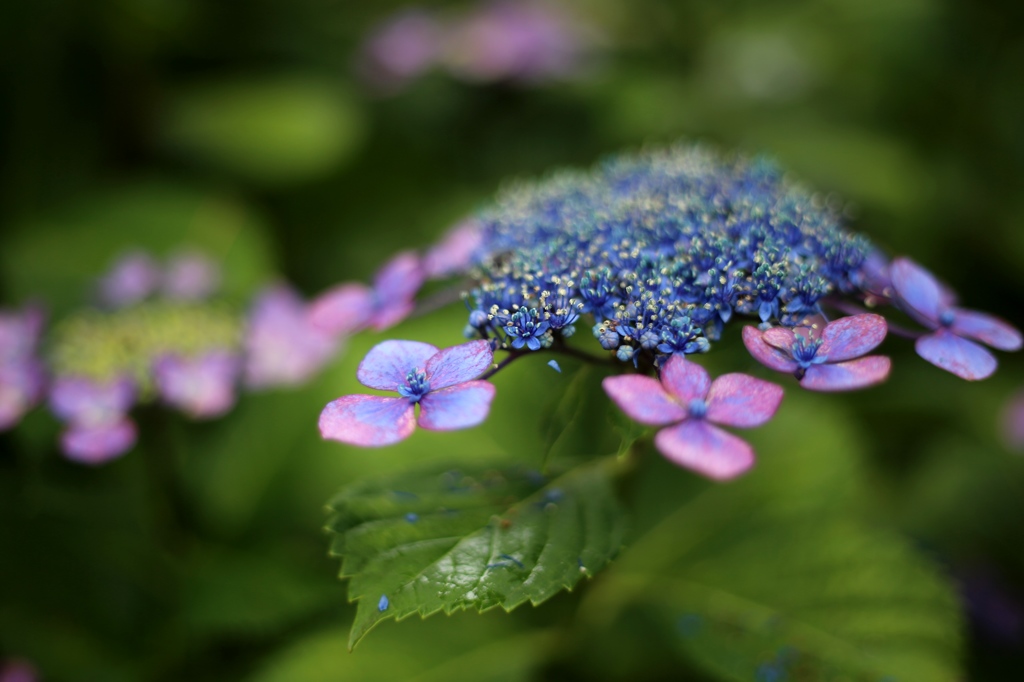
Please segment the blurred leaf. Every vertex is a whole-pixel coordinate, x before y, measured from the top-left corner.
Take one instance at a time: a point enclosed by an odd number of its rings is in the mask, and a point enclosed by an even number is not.
[[[273,262],[262,221],[246,207],[229,198],[169,183],[147,182],[120,187],[57,208],[37,220],[17,226],[0,253],[0,268],[14,300],[41,297],[59,313],[86,302],[97,280],[119,255],[134,248],[146,249],[158,255],[166,255],[184,247],[194,248],[216,259],[223,268],[222,292],[237,300],[248,296],[256,285],[270,277]]]
[[[413,682],[447,682],[451,680],[472,680],[476,682],[518,682],[533,679],[530,674],[552,637],[547,631],[518,633],[504,614],[490,616],[465,615],[428,623],[412,621],[401,628],[383,631],[363,645],[357,653],[345,653],[344,648],[349,633],[339,628],[317,633],[276,654],[251,678],[249,682],[337,682],[341,680],[359,680],[363,682],[390,682],[394,680]]]
[[[609,624],[630,605],[641,604],[675,634],[681,652],[726,680],[776,679],[859,680],[901,679],[939,682],[957,679],[960,624],[955,596],[936,570],[902,538],[887,531],[867,528],[856,519],[856,503],[861,497],[863,484],[856,471],[856,439],[850,425],[815,397],[789,395],[777,420],[753,441],[770,443],[773,430],[781,435],[773,448],[759,447],[759,466],[744,478],[727,485],[710,485],[651,527],[603,579],[584,605],[583,619],[595,625]]]
[[[352,578],[348,595],[359,604],[349,643],[352,647],[381,620],[473,608],[482,611],[500,606],[509,611],[529,600],[535,605],[576,584],[582,576],[598,572],[619,550],[624,532],[624,516],[613,492],[606,460],[576,468],[549,483],[536,472],[494,471],[468,476],[454,470],[444,474],[403,474],[389,479],[359,483],[340,493],[329,505],[335,514],[328,527],[335,536],[330,553],[343,558],[342,576]]]
[[[303,76],[226,79],[184,89],[172,106],[163,133],[167,145],[172,149],[256,182],[270,184],[294,183],[319,176],[335,168],[351,154],[362,135],[363,122],[355,102],[336,83]]]
[[[557,461],[559,457],[575,457],[611,454],[619,448],[620,439],[613,429],[610,420],[610,404],[601,387],[601,381],[608,373],[591,366],[579,366],[564,391],[555,394],[540,417],[540,429],[545,448],[545,463]],[[573,366],[566,363],[566,372]]]

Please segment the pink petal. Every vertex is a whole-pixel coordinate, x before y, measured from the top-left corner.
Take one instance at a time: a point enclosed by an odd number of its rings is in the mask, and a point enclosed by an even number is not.
[[[805,389],[824,392],[855,390],[883,382],[887,379],[891,366],[890,358],[883,356],[869,356],[850,361],[834,364],[812,365],[807,371],[800,383]]]
[[[742,428],[749,428],[762,425],[772,418],[780,405],[783,395],[783,389],[775,384],[740,373],[733,373],[720,376],[711,385],[707,400],[707,420],[715,423]]]
[[[347,395],[329,403],[320,414],[319,426],[322,437],[353,445],[368,447],[378,447],[398,442],[408,437],[415,429],[415,406],[404,398],[393,398],[364,395]]]
[[[357,372],[357,377],[362,384],[373,389],[396,391],[398,386],[405,383],[408,373],[414,369],[424,369],[429,358],[439,352],[436,347],[423,342],[399,340],[387,340],[373,347],[361,362]]]
[[[946,304],[947,296],[936,278],[929,272],[908,258],[896,258],[890,266],[890,275],[893,287],[898,299],[904,304],[901,308],[919,322],[927,326],[935,327]]]
[[[135,443],[137,435],[135,424],[126,417],[115,421],[98,425],[85,425],[73,424],[62,434],[61,441],[62,449],[68,459],[81,463],[92,464],[99,464],[118,457],[128,451]]]
[[[656,434],[654,442],[659,451],[668,459],[678,465],[685,467],[716,480],[728,480],[746,472],[754,463],[754,454],[750,445],[741,439],[701,420],[689,419],[678,425],[667,427]]]
[[[742,332],[743,341],[747,349],[756,360],[770,369],[791,374],[795,372],[799,366],[786,352],[770,345],[763,338],[762,332],[751,326],[745,326]]]
[[[836,363],[862,356],[874,349],[884,340],[888,330],[886,321],[881,315],[867,313],[841,318],[827,324],[822,332],[822,343],[817,352],[817,358],[823,358],[830,363]]]
[[[686,418],[687,411],[667,393],[660,382],[650,377],[633,374],[607,377],[602,382],[602,386],[610,398],[633,420],[642,424],[660,426],[678,422]]]
[[[772,347],[789,353],[795,343],[795,334],[792,328],[780,327],[773,327],[764,331],[762,335],[763,341]]]
[[[444,277],[468,269],[473,253],[482,241],[482,231],[478,222],[471,219],[461,223],[448,232],[437,245],[432,248],[424,258],[424,269],[426,274],[432,278]]]
[[[1020,331],[997,317],[977,311],[961,309],[953,309],[954,319],[951,329],[953,333],[979,341],[997,349],[1008,351],[1016,351],[1022,348],[1022,337]]]
[[[419,425],[426,429],[440,431],[460,429],[475,426],[483,422],[488,415],[491,402],[495,394],[495,387],[487,381],[470,381],[436,391],[432,389],[420,402],[421,409],[418,421]]]
[[[383,266],[375,276],[373,289],[378,301],[408,301],[414,297],[425,280],[425,276],[418,256],[413,251],[405,251],[396,255]]]
[[[441,350],[428,360],[425,369],[432,392],[441,389],[474,379],[488,369],[493,362],[493,353],[488,340],[478,340]]]
[[[379,307],[376,311],[370,318],[368,326],[378,332],[386,330],[398,324],[404,320],[412,313],[415,308],[415,303],[410,299],[405,300],[397,300],[391,301]]]
[[[696,399],[703,399],[707,397],[710,384],[710,379],[706,370],[696,363],[686,360],[682,354],[673,354],[661,368],[661,381],[666,390],[677,398],[683,406]]]
[[[332,334],[345,335],[357,332],[369,324],[374,313],[375,298],[371,289],[363,284],[346,283],[327,290],[311,302],[308,311],[309,322],[316,328]]]
[[[917,353],[927,361],[966,380],[980,380],[988,377],[995,371],[997,364],[995,357],[983,347],[974,342],[960,337],[946,330],[940,329],[933,333],[918,338],[915,345]]]

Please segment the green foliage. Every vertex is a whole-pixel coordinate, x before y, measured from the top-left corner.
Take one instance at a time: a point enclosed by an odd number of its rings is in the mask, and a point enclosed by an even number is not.
[[[361,136],[362,120],[355,101],[335,84],[306,77],[277,77],[273,78],[223,80],[184,90],[171,108],[164,129],[165,144],[170,148],[256,182],[275,185],[306,180],[332,170],[351,154]]]
[[[524,682],[537,678],[532,674],[554,637],[551,631],[522,631],[504,614],[462,614],[440,621],[410,622],[399,628],[382,631],[364,643],[356,654],[346,654],[344,648],[348,633],[343,627],[319,631],[274,655],[250,678],[250,682],[337,682],[341,680],[358,680],[362,682],[390,682],[397,680],[412,682],[449,682],[453,680],[471,680],[475,682]],[[459,642],[457,649],[452,647],[453,642]]]
[[[328,528],[334,535],[331,553],[343,558],[342,576],[351,578],[349,594],[359,604],[349,643],[352,647],[381,620],[469,609],[483,611],[499,606],[508,611],[528,601],[536,605],[565,589],[572,589],[583,576],[598,572],[619,551],[624,531],[624,517],[613,492],[606,461],[601,461],[571,470],[550,482],[535,472],[490,470],[470,475],[460,472],[403,474],[387,479],[358,483],[340,493],[329,505],[334,514]]]
[[[809,437],[762,458],[754,472],[732,485],[707,487],[650,528],[613,568],[585,606],[586,618],[593,624],[609,623],[627,608],[640,607],[664,627],[673,630],[675,646],[689,659],[723,680],[756,680],[760,670],[776,669],[777,679],[810,680],[869,680],[892,679],[942,682],[958,678],[960,627],[957,602],[949,586],[930,563],[897,534],[865,525],[855,513],[864,490],[855,469],[856,437],[845,422],[807,396],[792,396],[772,429],[793,430],[814,417]]]

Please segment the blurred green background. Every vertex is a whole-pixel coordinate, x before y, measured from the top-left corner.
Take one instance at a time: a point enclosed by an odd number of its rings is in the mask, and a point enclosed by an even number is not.
[[[38,295],[57,317],[83,299],[88,283],[126,246],[166,253],[181,243],[199,245],[227,263],[229,292],[240,298],[258,284],[283,276],[311,295],[341,280],[365,280],[396,249],[424,247],[489,198],[504,179],[590,163],[615,150],[688,138],[773,156],[801,179],[848,202],[853,225],[891,253],[907,253],[950,282],[966,304],[1024,323],[1024,4],[1007,0],[775,0],[745,1],[591,0],[570,6],[600,33],[598,62],[580,78],[548,84],[466,83],[432,71],[393,96],[381,97],[354,76],[353,58],[365,34],[403,4],[320,0],[40,0],[0,5],[0,302],[13,306]],[[642,597],[627,590],[626,568],[536,609],[386,623],[350,655],[345,642],[354,611],[326,553],[323,504],[339,488],[357,478],[436,461],[541,461],[545,451],[538,392],[568,385],[575,366],[558,375],[525,361],[496,379],[500,395],[486,427],[457,434],[420,433],[397,447],[365,452],[319,441],[314,421],[325,402],[356,389],[355,364],[381,336],[363,333],[319,379],[303,389],[246,396],[227,419],[199,426],[158,409],[140,413],[141,443],[129,456],[95,470],[68,463],[56,452],[54,419],[40,410],[0,438],[0,654],[33,660],[45,680],[87,680],[746,679],[716,663],[715,644],[681,640],[668,592]],[[995,637],[982,619],[965,620],[963,653],[950,641],[948,667],[917,679],[1011,680],[1024,662],[1024,460],[1002,443],[997,425],[1004,404],[1024,383],[1024,362],[1004,355],[998,375],[982,384],[966,384],[917,360],[909,344],[892,339],[883,348],[895,358],[890,383],[862,394],[813,399],[790,390],[781,419],[751,437],[765,465],[743,482],[799,519],[757,535],[770,547],[752,557],[785,556],[802,523],[826,504],[919,552],[954,589],[978,577],[998,586],[989,610],[1019,614],[1011,637]],[[700,525],[718,516],[717,497],[695,518],[677,515],[704,484],[653,459],[626,484],[637,550],[621,560],[634,571],[672,562],[673,522]],[[460,342],[464,316],[458,305],[387,333],[444,345]],[[708,357],[715,369],[755,369],[733,337]],[[860,546],[839,527],[810,530]]]

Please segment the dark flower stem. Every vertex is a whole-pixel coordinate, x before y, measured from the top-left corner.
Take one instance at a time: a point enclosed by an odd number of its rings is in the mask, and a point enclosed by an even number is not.
[[[470,282],[466,281],[462,281],[457,284],[436,292],[417,304],[412,312],[410,313],[409,318],[419,317],[433,312],[461,300],[463,293],[470,288]]]

